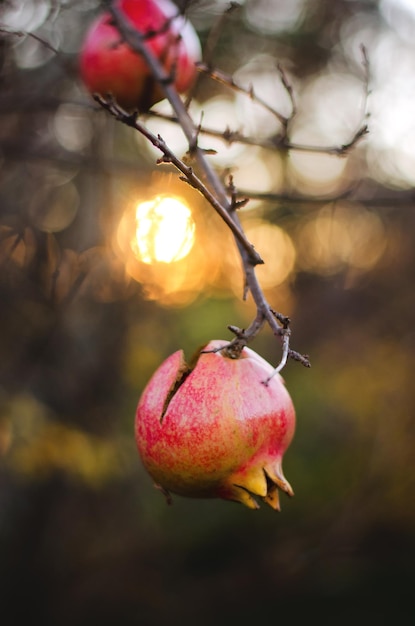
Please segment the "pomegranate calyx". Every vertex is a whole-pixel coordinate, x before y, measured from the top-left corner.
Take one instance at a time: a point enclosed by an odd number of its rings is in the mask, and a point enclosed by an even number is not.
[[[280,461],[271,466],[263,467],[250,467],[248,471],[234,473],[231,478],[229,486],[224,491],[225,497],[242,503],[250,508],[260,508],[254,496],[260,497],[263,501],[274,509],[280,511],[279,489],[291,497],[294,495],[293,489],[283,475]]]

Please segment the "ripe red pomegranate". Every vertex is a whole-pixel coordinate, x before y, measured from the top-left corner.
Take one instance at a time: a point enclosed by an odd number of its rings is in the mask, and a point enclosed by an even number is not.
[[[147,110],[156,102],[164,98],[162,90],[154,80],[148,66],[143,58],[124,42],[109,12],[105,12],[94,21],[87,33],[81,49],[79,62],[81,78],[90,92],[104,95],[111,94],[123,108],[130,109]],[[162,64],[167,73],[172,73],[174,84],[179,93],[188,90],[194,81],[197,71],[194,63],[200,60],[200,44],[196,33],[188,21],[178,14],[178,8],[169,0],[118,0],[116,6],[121,9],[129,22],[143,35],[147,34],[146,44]]]
[[[143,464],[158,486],[167,493],[172,492],[185,496],[206,498],[215,497],[241,502],[250,508],[259,508],[254,496],[258,496],[275,509],[279,510],[279,489],[289,495],[294,494],[282,471],[282,457],[292,439],[295,428],[295,413],[292,401],[279,374],[264,383],[273,371],[272,366],[251,349],[245,347],[238,358],[232,359],[221,349],[229,344],[225,341],[213,339],[197,356],[193,365],[187,365],[182,351],[176,352],[166,359],[154,374],[143,392],[137,408],[135,427],[137,445]]]

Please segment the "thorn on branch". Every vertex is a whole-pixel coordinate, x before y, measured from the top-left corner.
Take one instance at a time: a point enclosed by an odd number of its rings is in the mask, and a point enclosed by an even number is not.
[[[246,301],[248,296],[249,290],[249,286],[245,275],[243,289],[242,301]]]
[[[179,176],[179,180],[185,183],[191,187],[196,190],[198,190],[197,185],[186,177],[187,176]]]
[[[270,311],[275,318],[282,324],[283,328],[283,329],[287,329],[289,326],[291,321],[289,317],[285,316],[271,308],[270,307]]]
[[[289,356],[291,359],[296,361],[300,363],[304,366],[310,369],[311,365],[309,358],[309,355],[304,355],[290,349],[289,352]]]
[[[217,150],[209,148],[201,148],[201,151],[206,155],[210,155],[210,156],[218,154]]]
[[[244,198],[244,199],[236,201],[233,204],[233,209],[237,210],[244,207],[245,206],[249,203],[250,199],[248,198]]]
[[[171,158],[165,155],[164,155],[155,161],[157,165],[164,164],[170,164],[171,162]]]
[[[227,188],[230,194],[231,198],[231,205],[230,210],[233,211],[237,210],[245,206],[250,200],[249,198],[245,198],[238,200],[237,197],[238,193],[234,183],[233,175],[231,173],[229,176],[229,182]]]
[[[231,130],[229,126],[227,126],[221,135],[226,142],[231,145],[233,143],[240,140],[242,136],[238,131],[235,131]]]
[[[238,339],[245,339],[245,329],[241,329],[236,326],[232,325],[228,325],[227,329],[228,328]]]
[[[369,133],[369,129],[367,125],[363,125],[355,134],[351,140],[347,143],[339,147],[337,153],[339,156],[343,156],[347,154],[363,137]]]

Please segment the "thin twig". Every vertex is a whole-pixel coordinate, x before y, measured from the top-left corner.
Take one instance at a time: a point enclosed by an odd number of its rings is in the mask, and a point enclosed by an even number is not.
[[[280,150],[284,152],[293,151],[321,154],[326,154],[336,156],[344,156],[369,132],[368,127],[365,123],[363,126],[358,129],[349,141],[339,146],[324,146],[309,144],[301,144],[292,142],[286,137],[285,133],[266,138],[252,137],[245,135],[239,130],[230,129],[228,126],[223,130],[214,129],[201,125],[198,128],[200,135],[210,136],[222,140],[225,144],[230,145],[237,143],[245,145],[253,146],[275,151]],[[176,116],[167,114],[152,110],[147,113],[148,116],[159,118],[177,124],[178,120]]]
[[[283,335],[282,341],[283,347],[282,356],[280,362],[269,377],[262,383],[267,386],[273,377],[283,370],[286,364],[289,356],[289,338],[290,336],[288,332]]]
[[[247,88],[237,83],[233,77],[218,69],[213,69],[204,63],[198,63],[197,66],[198,70],[206,74],[214,80],[233,89],[234,91],[242,93],[248,96],[252,100],[256,102],[278,119],[284,128],[287,124],[289,118],[283,115],[273,107],[266,102],[255,93],[253,86]]]
[[[291,105],[291,113],[289,117],[289,120],[293,119],[297,112],[297,107],[294,95],[294,90],[291,83],[290,83],[283,67],[279,62],[277,65],[277,69],[280,75],[281,82],[285,89],[289,97]]]
[[[227,20],[228,16],[241,6],[235,2],[231,2],[229,6],[218,18],[210,30],[203,50],[203,60],[205,64],[210,65],[214,52]],[[200,80],[199,80],[202,75],[203,74],[199,73],[194,84],[188,94],[187,94],[185,107],[188,108],[192,99],[196,96]]]
[[[244,94],[276,117],[282,126],[282,132],[273,137],[262,139],[246,136],[239,130],[233,130],[227,127],[224,131],[200,126],[199,133],[221,139],[229,145],[236,143],[246,144],[273,150],[292,151],[325,154],[342,157],[348,154],[369,131],[366,121],[368,117],[368,100],[370,92],[370,67],[366,49],[362,44],[361,48],[362,56],[362,65],[364,72],[364,100],[362,110],[362,120],[355,132],[349,140],[339,146],[319,146],[292,142],[289,138],[288,129],[297,112],[297,107],[292,86],[281,64],[277,64],[277,68],[281,82],[286,91],[291,103],[291,112],[289,116],[284,116],[276,109],[260,98],[251,85],[248,89],[236,82],[232,76],[216,68],[212,68],[209,62],[205,60],[197,65],[199,71],[207,75],[212,79],[228,87],[234,91]],[[178,122],[177,118],[151,111],[151,115],[158,116],[173,122]]]
[[[59,51],[55,48],[47,41],[40,37],[34,33],[26,31],[15,30],[11,30],[1,27],[0,28],[0,33],[18,37],[18,38],[29,37],[33,39],[52,52],[58,56],[60,55]]]

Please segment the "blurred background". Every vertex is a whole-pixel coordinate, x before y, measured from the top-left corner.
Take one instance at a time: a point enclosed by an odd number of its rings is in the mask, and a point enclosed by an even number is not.
[[[411,0],[246,0],[226,17],[213,49],[211,62],[287,117],[293,105],[276,65],[280,64],[293,89],[296,111],[287,129],[295,150],[278,150],[279,119],[245,95],[201,76],[191,107],[196,120],[212,131],[239,131],[246,141],[230,144],[211,133],[201,135],[201,146],[218,150],[211,159],[223,176],[233,173],[236,187],[253,198],[240,213],[246,232],[266,262],[257,272],[271,306],[292,318],[292,348],[311,356],[311,370],[289,361],[283,373],[297,409],[297,434],[284,459],[284,470],[296,493],[293,499],[284,498],[279,515],[264,505],[256,513],[231,502],[176,499],[170,508],[143,469],[135,449],[133,426],[136,403],[151,374],[166,356],[182,347],[188,356],[210,338],[231,338],[226,325],[248,326],[255,312],[249,297],[244,303],[241,267],[230,234],[208,205],[168,167],[155,165],[159,156],[140,135],[113,120],[95,104],[80,82],[76,58],[84,33],[100,9],[98,0],[1,0],[0,24],[0,608],[4,626],[32,621],[53,626],[113,625],[248,624],[284,619],[296,625],[311,617],[323,624],[412,624],[415,545],[414,451],[415,281],[415,3]],[[187,11],[204,45],[228,2],[194,0]],[[146,121],[181,156],[187,148],[179,129],[159,116],[170,112],[165,102]],[[280,361],[280,347],[265,328],[251,346],[274,365]],[[342,156],[337,155],[366,123],[370,132]]]

